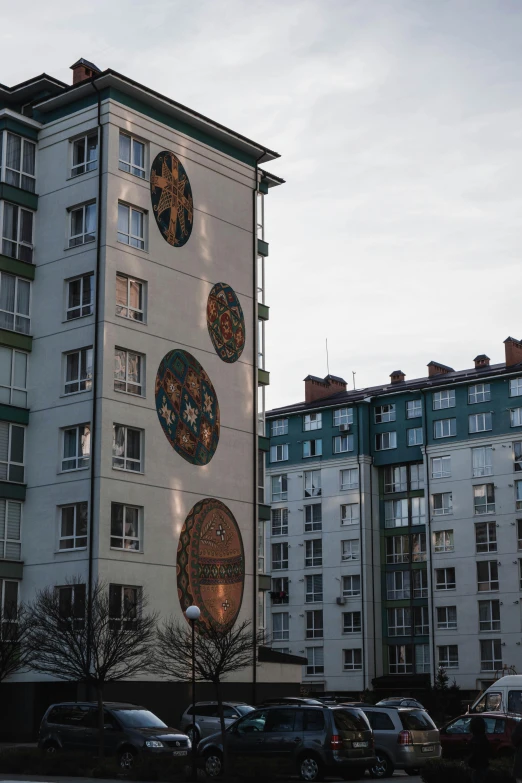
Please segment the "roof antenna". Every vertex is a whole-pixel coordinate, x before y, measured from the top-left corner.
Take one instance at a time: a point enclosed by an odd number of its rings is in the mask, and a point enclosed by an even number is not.
[[[354,391],[356,389],[355,380],[356,371],[352,371],[353,381],[353,387]]]
[[[326,337],[326,353],[327,369],[327,373],[328,377],[330,375],[329,370],[329,365],[328,346],[328,341]]]

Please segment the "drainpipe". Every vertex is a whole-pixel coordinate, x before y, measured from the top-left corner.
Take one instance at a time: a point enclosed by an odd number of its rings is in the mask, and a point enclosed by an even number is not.
[[[370,500],[370,520],[371,542],[371,576],[372,598],[372,604],[373,610],[372,614],[373,624],[373,668],[374,677],[375,679],[377,670],[376,661],[376,624],[375,601],[375,558],[374,541],[373,518],[373,460],[369,465],[369,476],[370,480],[369,484]],[[367,420],[368,424],[368,435],[370,447],[369,451],[371,454],[371,413],[370,404],[371,398],[365,398],[362,402],[366,402],[368,414]],[[382,613],[382,600],[381,602],[381,615]],[[371,683],[368,680],[368,685]]]
[[[355,406],[357,413],[357,448],[358,470],[359,498],[360,520],[359,519],[361,571],[361,626],[362,640],[363,692],[366,688],[367,678],[367,668],[365,664],[366,659],[365,656],[366,649],[365,638],[366,625],[365,620],[365,606],[364,602],[365,598],[364,582],[365,570],[365,562],[363,556],[366,550],[363,550],[363,509],[362,486],[361,455],[361,423],[359,420],[359,407]]]
[[[433,683],[435,683],[436,662],[435,657],[435,627],[433,577],[433,549],[431,527],[430,487],[430,476],[428,450],[428,431],[426,411],[426,399],[424,390],[422,388],[420,392],[422,396],[423,408],[423,435],[426,463],[426,481],[425,504],[425,512],[427,520],[427,536],[428,540],[430,564],[430,598],[432,622],[431,644],[432,648],[432,663]]]

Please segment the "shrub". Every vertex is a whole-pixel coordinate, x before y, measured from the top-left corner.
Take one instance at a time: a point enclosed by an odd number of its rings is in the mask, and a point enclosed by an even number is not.
[[[424,783],[440,783],[442,780],[445,783],[471,783],[471,771],[466,762],[442,759],[437,759],[427,762],[425,767],[421,769],[421,777]],[[492,762],[485,779],[485,783],[514,783],[511,770],[512,766],[512,759],[500,759]]]

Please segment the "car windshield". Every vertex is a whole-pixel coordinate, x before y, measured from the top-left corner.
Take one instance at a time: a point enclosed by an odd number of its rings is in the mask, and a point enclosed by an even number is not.
[[[123,725],[128,728],[159,728],[163,729],[167,728],[166,724],[164,723],[150,711],[142,709],[119,709],[114,711]]]
[[[435,729],[436,727],[429,717],[426,712],[420,710],[413,709],[411,710],[398,712],[404,729],[413,731],[418,730],[422,731]]]
[[[241,714],[239,715],[245,715],[255,710],[254,709],[254,708],[248,705],[235,705],[235,709]]]

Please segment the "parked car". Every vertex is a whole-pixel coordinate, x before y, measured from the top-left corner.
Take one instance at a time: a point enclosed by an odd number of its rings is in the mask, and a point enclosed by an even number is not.
[[[471,707],[470,712],[476,713],[493,712],[511,713],[522,714],[522,675],[508,675],[500,678],[495,682],[482,694],[478,697]]]
[[[375,705],[362,708],[368,719],[373,731],[376,761],[369,773],[375,778],[390,777],[396,768],[404,770],[410,775],[418,774],[419,769],[425,765],[428,760],[440,757],[441,751],[439,731],[426,711],[416,708],[388,707]]]
[[[106,755],[117,755],[119,766],[125,769],[131,768],[136,757],[142,754],[170,756],[186,756],[191,747],[190,739],[178,729],[168,727],[155,715],[144,707],[124,703],[104,702],[104,746]],[[51,705],[46,711],[40,725],[38,745],[46,754],[62,750],[82,751],[88,753],[96,753],[99,739],[98,718],[98,705],[93,702],[69,702]]]
[[[206,702],[196,702],[196,733],[195,740],[196,742],[210,735],[220,731],[220,721],[217,701],[208,701]],[[239,718],[251,712],[254,708],[246,703],[229,701],[223,702],[223,706],[225,725],[228,727]],[[189,737],[192,741],[193,727],[193,708],[191,704],[181,716],[180,724],[182,729]]]
[[[375,765],[372,733],[368,720],[362,711],[357,708],[335,706],[320,706],[303,703],[286,703],[260,707],[240,719],[227,729],[227,748],[229,763],[232,771],[242,759],[249,764],[276,761],[278,771],[298,772],[301,778],[310,783],[321,779],[324,774],[338,775],[347,780],[361,777],[366,770]],[[223,751],[220,733],[199,742],[198,755],[203,758],[206,774],[211,777],[217,777],[223,770]]]
[[[419,709],[426,709],[418,700],[408,697],[389,697],[384,699],[383,699],[376,703],[376,706],[399,707],[411,707]]]
[[[486,726],[486,735],[490,743],[493,757],[512,756],[514,749],[511,740],[511,735],[521,718],[514,715],[501,715],[497,712],[491,713],[481,713],[480,717],[484,719]],[[442,748],[442,755],[447,758],[457,758],[467,756],[470,752],[468,744],[472,737],[469,731],[469,725],[472,718],[477,716],[472,714],[467,714],[451,721],[440,729],[440,736]]]

